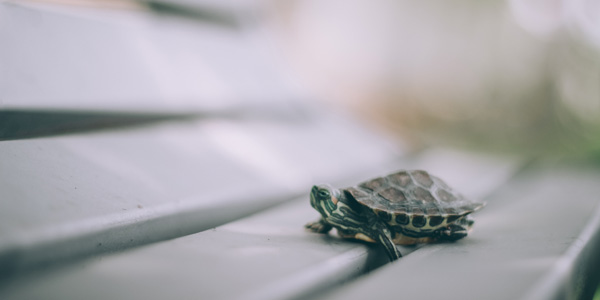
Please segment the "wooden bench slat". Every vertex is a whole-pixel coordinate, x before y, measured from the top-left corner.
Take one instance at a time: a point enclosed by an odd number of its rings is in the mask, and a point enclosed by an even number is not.
[[[360,275],[372,268],[388,261],[379,247],[342,240],[333,235],[319,235],[306,232],[302,227],[305,223],[317,218],[318,214],[311,208],[306,195],[294,201],[207,231],[106,257],[94,257],[88,260],[74,263],[71,267],[54,270],[50,273],[25,277],[9,286],[4,295],[0,294],[3,299],[16,299],[51,295],[58,298],[147,298],[156,299],[170,297],[181,299],[203,298],[278,299],[308,296]],[[360,172],[347,180],[335,184],[343,186],[404,167],[418,168],[429,164],[419,159],[378,165],[369,171]],[[456,177],[478,178],[495,175],[487,170],[488,165],[481,163],[482,169],[472,165],[465,169],[469,172],[456,173]],[[465,166],[469,164],[468,156],[450,155],[454,163],[460,159]],[[402,247],[402,253],[407,254],[418,248]],[[500,178],[509,177],[505,174],[496,178],[497,185],[501,184]]]
[[[0,204],[0,264],[5,269],[16,270],[75,256],[111,251],[201,231],[293,198],[301,193],[314,181],[329,181],[390,160],[397,155],[382,140],[372,136],[361,137],[360,133],[341,141],[332,135],[349,122],[340,117],[334,123],[319,121],[318,117],[308,124],[246,120],[207,120],[167,123],[137,128],[28,140],[6,141],[0,143],[0,152],[5,159],[0,161],[0,188],[3,200]],[[360,151],[341,154],[336,147],[341,142],[354,147],[366,141],[370,143]],[[306,147],[313,144],[321,148]]]
[[[596,282],[586,276],[594,273],[594,266],[584,263],[579,256],[600,251],[600,246],[597,242],[600,235],[598,201],[600,190],[600,172],[567,167],[537,167],[519,175],[490,198],[488,206],[478,214],[474,231],[470,237],[453,244],[429,245],[391,265],[386,266],[347,285],[341,286],[332,293],[321,295],[316,299],[339,299],[372,297],[386,299],[396,298],[449,299],[579,299],[591,297],[596,288]]]
[[[265,47],[260,47],[256,40],[261,38],[259,34],[249,30],[233,29],[205,22],[193,22],[181,18],[160,17],[151,11],[86,9],[82,6],[45,6],[41,3],[1,2],[0,7],[0,39],[3,43],[0,52],[1,77],[0,84],[0,109],[27,110],[57,110],[155,112],[182,112],[214,110],[245,106],[277,106],[281,101],[302,97]]]

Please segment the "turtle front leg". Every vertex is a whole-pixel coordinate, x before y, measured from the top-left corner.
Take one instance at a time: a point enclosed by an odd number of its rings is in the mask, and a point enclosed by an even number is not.
[[[332,225],[328,223],[322,218],[317,221],[306,224],[305,227],[306,228],[311,231],[317,233],[323,233],[323,234],[327,233],[332,229]]]
[[[386,225],[380,223],[376,226],[376,230],[371,234],[373,239],[377,242],[383,246],[391,262],[399,259],[402,255],[394,243],[392,237],[391,232]]]
[[[363,209],[362,213],[366,218],[366,228],[359,228],[359,231],[362,232],[372,239],[377,243],[381,244],[384,248],[391,262],[392,262],[402,257],[402,255],[395,245],[393,241],[392,233],[388,225],[379,219],[376,214],[371,211],[367,209]]]
[[[467,236],[472,227],[474,223],[473,219],[470,218],[470,215],[459,220],[454,223],[449,225],[445,228],[438,231],[438,239],[441,241],[456,241],[463,238]]]
[[[392,261],[399,259],[402,255],[399,251],[396,246],[393,242],[390,231],[387,226],[381,223],[377,224],[378,223],[365,227],[367,228],[352,228],[342,229],[338,228],[338,232],[342,238],[353,238],[355,239],[373,243],[381,244],[384,248],[388,257]]]

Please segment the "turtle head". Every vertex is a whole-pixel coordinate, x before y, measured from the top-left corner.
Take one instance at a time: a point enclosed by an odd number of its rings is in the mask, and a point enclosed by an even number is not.
[[[329,185],[323,184],[325,185],[317,185],[313,186],[311,190],[310,197],[311,206],[321,213],[321,214],[325,219],[335,210],[337,206],[338,200],[341,194],[339,190],[334,188]]]

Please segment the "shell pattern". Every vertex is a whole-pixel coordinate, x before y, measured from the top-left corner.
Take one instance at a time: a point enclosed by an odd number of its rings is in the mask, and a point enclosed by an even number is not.
[[[462,195],[456,192],[440,179],[423,170],[403,170],[384,177],[380,177],[361,183],[357,186],[342,189],[346,193],[350,193],[355,200],[375,212],[378,216],[398,232],[411,236],[420,237],[450,224],[483,207],[484,203],[473,202],[468,200]]]

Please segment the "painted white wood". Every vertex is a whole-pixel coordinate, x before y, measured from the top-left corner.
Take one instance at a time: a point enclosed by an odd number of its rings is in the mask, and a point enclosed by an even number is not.
[[[345,281],[350,280],[387,261],[383,251],[376,246],[342,240],[335,235],[322,235],[305,232],[303,224],[318,218],[318,214],[310,207],[306,194],[292,202],[207,231],[114,255],[91,258],[51,272],[28,276],[14,282],[1,295],[3,299],[24,299],[42,297],[49,299],[82,298],[90,299],[127,298],[161,299],[168,297],[183,299],[286,299],[315,295]],[[431,155],[425,154],[419,159],[398,161],[392,164],[381,164],[335,185],[344,186],[405,167],[418,168],[430,164]],[[447,154],[449,164],[461,161],[469,172],[456,172],[456,178],[483,178],[495,175],[486,168],[493,164],[480,164],[481,160],[469,160],[467,155],[460,155],[455,152]],[[405,255],[419,248],[411,247],[400,247],[406,259],[415,254]],[[496,187],[502,183],[501,178],[507,178],[508,174],[496,178]],[[500,169],[505,165],[519,166],[509,162],[497,165]],[[514,172],[514,168],[505,170],[509,173]]]
[[[476,227],[470,237],[454,244],[427,245],[396,263],[385,266],[349,284],[338,287],[333,292],[320,295],[317,299],[340,299],[374,297],[381,299],[396,299],[400,296],[412,299],[581,299],[584,289],[589,289],[590,279],[585,277],[595,266],[589,265],[591,257],[582,250],[598,252],[599,219],[598,202],[600,173],[596,170],[556,167],[533,168],[519,175],[490,198],[488,206],[477,215]]]
[[[129,9],[122,10],[100,9],[87,9],[83,6],[66,6],[2,1],[0,5],[0,42],[0,109],[54,109],[107,111],[160,112],[220,111],[234,107],[277,107],[282,101],[300,97],[298,90],[276,62],[275,52],[266,51],[256,40],[264,40],[259,32],[225,27],[201,21],[196,22],[168,14],[160,16],[152,11]]]
[[[355,136],[335,134],[343,128],[356,127],[342,118],[321,120],[317,116],[309,123],[272,123],[261,121],[206,120],[166,123],[138,128],[77,134],[65,136],[0,142],[0,188],[3,200],[0,204],[0,257],[9,255],[4,261],[16,268],[33,265],[49,260],[123,248],[200,231],[286,200],[304,192],[314,182],[334,180],[391,160],[397,153],[380,139],[355,130]],[[369,143],[355,152],[339,152],[337,144],[358,147],[364,140]],[[18,259],[9,259],[14,251],[20,252]]]
[[[409,298],[444,299],[553,299],[580,297],[590,267],[585,264],[600,251],[598,197],[600,176],[597,171],[556,166],[534,167],[513,177],[522,162],[436,148],[404,159],[384,141],[353,122],[330,114],[327,110],[291,100],[300,96],[266,50],[259,30],[156,14],[141,10],[107,11],[4,2],[0,4],[0,110],[57,110],[98,112],[207,113],[211,118],[29,139],[0,141],[0,299],[104,299],[108,298],[185,299],[275,299],[298,298],[333,299]],[[405,255],[401,260],[367,273],[387,261],[378,247],[305,232],[303,225],[319,216],[308,206],[306,191],[313,183],[328,182],[347,185],[401,168],[423,168],[437,175],[471,198],[488,200],[488,206],[477,214],[473,234],[457,243],[400,248]],[[245,25],[254,17],[226,5],[218,9]],[[134,249],[129,248],[153,242],[159,242]],[[173,1],[187,6],[189,1]]]
[[[33,2],[0,2],[0,118],[8,110],[22,114],[15,125],[0,119],[1,133],[8,128],[17,132],[0,144],[0,276],[75,257],[112,251],[201,231],[294,198],[314,182],[339,179],[391,160],[398,154],[386,141],[345,118],[333,116],[299,101],[272,57],[256,46],[256,32],[144,10],[87,9],[83,6],[56,5]],[[95,128],[86,123],[85,131],[58,137],[61,128],[77,129],[76,118],[56,118],[50,121],[57,132],[50,130],[37,138],[35,123],[46,124],[27,112],[83,114],[99,113],[110,121],[112,113],[126,119],[133,114],[199,113],[202,117],[158,123],[145,123],[130,127]],[[343,147],[356,148],[355,152],[342,151]]]

